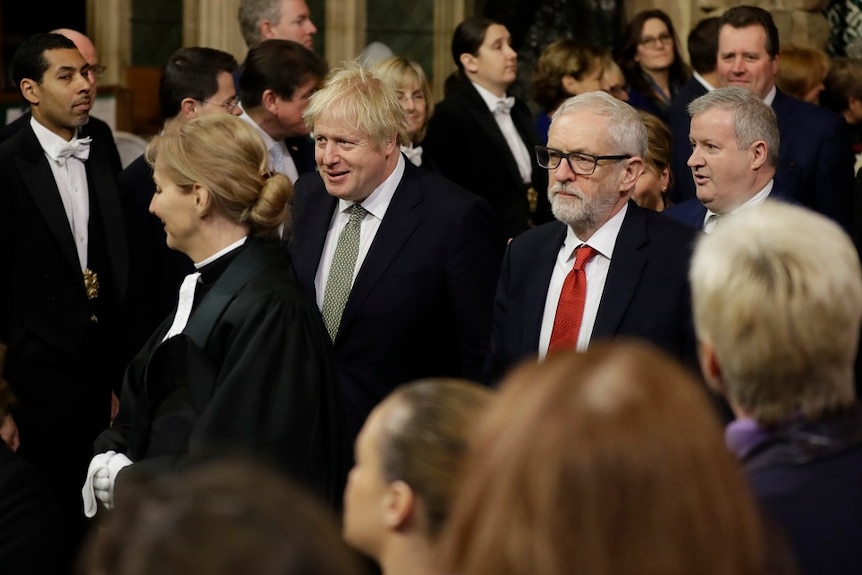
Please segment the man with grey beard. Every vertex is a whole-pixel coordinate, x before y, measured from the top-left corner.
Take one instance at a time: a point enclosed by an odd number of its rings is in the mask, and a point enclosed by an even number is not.
[[[491,353],[486,372],[488,381],[495,381],[511,366],[525,357],[542,357],[559,349],[586,350],[593,341],[622,336],[646,339],[693,367],[697,366],[687,278],[688,263],[696,232],[661,215],[638,207],[630,198],[643,167],[648,135],[635,109],[602,92],[590,92],[566,100],[552,117],[547,147],[536,147],[539,165],[549,170],[549,198],[556,221],[519,234],[508,247],[497,290]]]

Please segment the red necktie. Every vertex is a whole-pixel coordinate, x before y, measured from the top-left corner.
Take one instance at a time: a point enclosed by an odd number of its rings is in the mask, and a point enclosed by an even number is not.
[[[595,249],[586,245],[582,245],[575,249],[575,262],[572,269],[565,278],[558,303],[549,345],[548,352],[562,348],[572,348],[576,347],[585,305],[587,282],[584,267],[589,260],[597,253]]]

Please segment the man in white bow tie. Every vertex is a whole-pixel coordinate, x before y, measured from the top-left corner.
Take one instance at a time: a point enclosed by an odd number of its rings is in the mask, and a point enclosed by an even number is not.
[[[9,346],[4,374],[20,402],[14,417],[21,438],[18,452],[41,472],[60,505],[67,546],[59,550],[70,565],[83,532],[79,495],[80,483],[92,454],[92,440],[110,421],[112,379],[121,377],[123,367],[115,345],[119,311],[126,287],[127,266],[126,239],[114,175],[106,142],[78,137],[79,129],[87,123],[92,102],[89,66],[72,41],[59,34],[37,34],[24,41],[13,56],[12,74],[31,110],[30,123],[0,146],[0,267],[4,276],[0,286],[0,340]]]

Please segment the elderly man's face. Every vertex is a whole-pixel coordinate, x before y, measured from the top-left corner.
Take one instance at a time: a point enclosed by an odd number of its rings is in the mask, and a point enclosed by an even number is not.
[[[734,132],[733,111],[727,110],[711,109],[696,115],[692,118],[690,128],[690,141],[692,148],[692,153],[687,162],[692,171],[696,187],[697,197],[707,208],[719,214],[728,213],[741,205],[760,190],[751,188],[756,180],[752,164],[755,158],[752,150],[753,145],[743,149],[739,148]]]
[[[588,176],[576,175],[564,159],[558,167],[550,171],[548,196],[555,217],[573,228],[578,234],[595,231],[621,209],[633,189],[621,189],[621,181],[625,163],[605,159],[598,163],[593,174]],[[611,147],[608,142],[607,131],[608,118],[586,111],[581,111],[565,115],[554,120],[549,129],[548,147],[567,153],[578,152],[595,156],[620,155],[626,152]]]
[[[396,134],[392,134],[391,139],[381,144],[374,142],[369,135],[354,129],[355,122],[345,122],[328,119],[318,119],[313,127],[315,142],[315,158],[321,176],[329,194],[338,198],[358,203],[364,200],[392,173],[400,150],[396,142]]]

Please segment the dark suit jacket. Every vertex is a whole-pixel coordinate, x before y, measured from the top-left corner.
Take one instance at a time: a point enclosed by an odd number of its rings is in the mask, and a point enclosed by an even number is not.
[[[532,169],[532,186],[537,193],[537,212],[531,216],[523,183],[514,157],[493,115],[478,92],[470,82],[466,82],[438,104],[430,120],[426,137],[422,145],[430,154],[442,175],[488,201],[498,218],[499,237],[506,239],[513,237],[528,228],[528,219],[538,224],[552,220],[547,194],[548,176],[547,170],[538,166],[534,150],[538,142],[533,116],[524,102],[517,100],[511,111],[512,120],[531,157]]]
[[[113,133],[107,123],[91,115],[89,121],[79,129],[79,137],[90,137],[103,143],[106,147],[113,172],[116,176],[122,169],[122,162],[113,137]],[[28,112],[18,118],[0,129],[0,142],[5,141],[29,124],[31,114]]]
[[[478,379],[487,355],[491,321],[493,295],[501,254],[488,205],[437,175],[406,162],[405,171],[352,288],[334,344],[342,389],[345,395],[350,429],[355,436],[371,409],[398,385],[423,377],[450,376]],[[313,302],[316,294],[314,283],[326,237],[337,203],[327,192],[318,173],[302,176],[296,185],[294,223],[290,249],[301,287]]]
[[[662,212],[662,214],[699,230],[702,229],[706,217],[707,209],[701,201],[696,198],[670,207]],[[785,202],[797,205],[802,205],[792,197],[788,195],[787,191],[780,189],[775,183],[768,198]]]
[[[314,143],[310,136],[302,136],[285,139],[285,144],[290,155],[293,160],[299,174],[300,175],[316,170],[316,164],[314,156]]]
[[[590,342],[621,336],[631,336],[647,340],[694,367],[696,360],[687,271],[696,231],[651,211],[640,208],[630,201],[615,247]],[[567,227],[561,222],[552,222],[526,232],[511,242],[505,255],[496,296],[491,353],[486,379],[496,382],[513,364],[538,353],[540,333],[548,288],[556,258],[567,233]]]
[[[72,522],[81,517],[80,485],[92,453],[92,440],[109,423],[111,383],[122,374],[117,345],[120,307],[126,292],[128,270],[125,229],[109,151],[102,141],[94,139],[86,165],[90,200],[88,265],[99,275],[99,296],[93,300],[88,300],[72,233],[47,157],[29,125],[0,146],[0,265],[4,275],[0,287],[0,339],[8,344],[5,375],[20,401],[15,417],[22,437],[18,453],[42,472],[57,496],[62,513]]]
[[[687,164],[688,159],[691,154],[691,147],[689,141],[690,117],[687,110],[687,105],[697,98],[707,93],[707,89],[696,79],[692,77],[682,87],[672,100],[669,110],[669,126],[671,130],[672,143],[671,169],[674,176],[674,186],[671,191],[671,200],[676,204],[696,197],[695,186],[691,171]]]
[[[826,109],[791,97],[778,90],[772,105],[776,114],[780,136],[779,163],[775,177],[776,185],[786,190],[801,203],[827,216],[848,228],[853,184],[853,158],[848,127],[841,117]],[[691,123],[689,118],[684,125],[680,121],[673,131],[687,134]],[[693,198],[694,187],[693,180],[688,197],[681,191],[675,195],[682,200]],[[689,172],[689,177],[680,181],[692,180]]]

